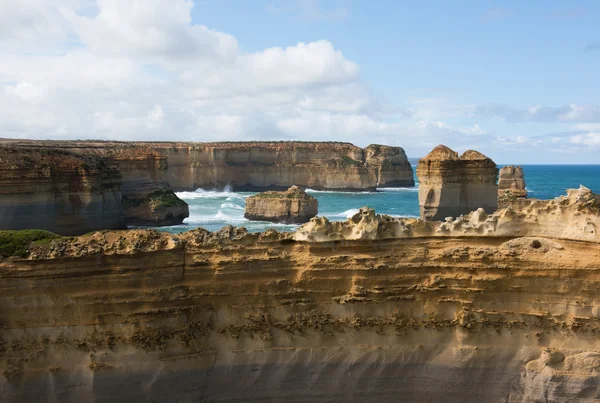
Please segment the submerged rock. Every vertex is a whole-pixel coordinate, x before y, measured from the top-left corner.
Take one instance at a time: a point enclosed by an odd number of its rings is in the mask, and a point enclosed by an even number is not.
[[[244,217],[250,220],[263,221],[267,221],[279,223],[305,223],[318,214],[318,201],[303,190],[296,186],[292,186],[285,192],[270,191],[257,194],[246,199],[246,205]]]

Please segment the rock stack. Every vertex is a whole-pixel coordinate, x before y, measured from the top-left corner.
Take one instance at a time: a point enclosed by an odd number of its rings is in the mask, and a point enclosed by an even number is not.
[[[499,173],[498,190],[498,196],[500,199],[511,198],[513,197],[518,198],[527,197],[527,193],[523,170],[521,166],[508,165],[501,168]]]
[[[498,177],[498,170],[494,161],[479,152],[472,150],[468,150],[459,157],[458,153],[443,145],[439,145],[418,163],[417,174],[420,184],[419,193],[420,215],[423,220],[442,220],[448,217],[457,217],[480,208],[491,214],[497,209],[497,200],[498,186],[496,182]]]
[[[316,216],[318,212],[318,201],[303,190],[296,186],[292,186],[286,192],[271,191],[259,193],[246,199],[246,204],[244,217],[250,220],[262,221],[266,221],[291,224],[308,222],[311,218]]]

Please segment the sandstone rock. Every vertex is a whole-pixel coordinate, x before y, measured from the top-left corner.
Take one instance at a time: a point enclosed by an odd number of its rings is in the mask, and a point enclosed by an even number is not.
[[[130,225],[139,226],[161,226],[180,225],[189,215],[189,207],[183,200],[179,199],[171,189],[161,189],[153,192],[142,198],[131,198],[123,197],[123,204],[126,222]]]
[[[551,200],[523,199],[493,213],[489,214],[481,208],[456,218],[447,217],[445,221],[434,221],[412,218],[398,218],[376,214],[374,210],[364,207],[354,216],[343,222],[330,222],[326,217],[318,217],[298,228],[293,237],[299,241],[320,242],[365,239],[379,240],[401,238],[424,237],[530,237],[539,235],[547,238],[566,239],[600,243],[600,196],[582,186],[578,189],[569,189],[566,196],[561,196]],[[528,239],[526,244],[516,247],[516,251],[527,249],[542,251],[547,250],[548,246],[535,240]]]
[[[247,198],[244,217],[251,220],[276,222],[279,223],[302,223],[306,222],[318,214],[318,201],[297,186],[293,186],[284,192],[270,191],[261,193]]]
[[[514,197],[526,197],[527,195],[526,187],[523,170],[521,166],[508,165],[501,168],[499,173],[498,188],[498,195],[500,199],[504,199]]]
[[[114,229],[125,228],[125,221],[121,205],[122,191],[121,175],[118,170],[106,164],[104,159],[91,155],[81,156],[65,150],[14,146],[0,146],[0,229],[41,229],[64,235],[73,235],[103,229]]]
[[[403,148],[375,145],[362,149],[349,143],[329,142],[225,142],[223,143],[146,143],[152,148],[168,158],[167,182],[176,190],[189,190],[219,188],[229,186],[238,191],[284,190],[293,185],[297,185],[305,188],[343,190],[374,190],[378,187],[407,187],[414,186],[413,171]]]
[[[600,259],[600,239],[583,230],[600,222],[598,197],[583,187],[551,201],[529,201],[490,215],[481,210],[444,222],[386,217],[366,208],[342,224],[316,218],[294,233],[315,237],[302,239],[272,230],[260,234],[229,226],[213,233],[201,228],[178,235],[150,230],[102,231],[75,237],[52,238],[9,257],[0,256],[0,401],[5,402],[222,402],[226,401],[295,402],[511,402],[590,403],[600,401],[600,348],[598,344],[598,263]]]
[[[468,150],[459,157],[457,153],[444,145],[439,145],[426,156],[419,161],[417,168],[417,175],[419,179],[419,201],[422,218],[426,220],[441,220],[447,217],[457,217],[482,207],[486,212],[491,213],[497,209],[497,196],[498,190],[496,182],[498,174],[498,170],[495,163],[483,154],[473,150]]]
[[[21,160],[28,165],[23,174],[15,164],[12,172],[0,173],[0,204],[9,216],[0,227],[7,229],[40,228],[63,234],[81,234],[92,230],[121,228],[127,225],[171,225],[178,224],[189,215],[187,205],[174,194],[165,179],[167,171],[167,157],[142,144],[115,142],[77,141],[48,141],[2,140],[0,154],[9,156],[7,160]],[[35,181],[46,183],[46,189],[39,187],[3,187],[2,175],[10,180],[11,175],[36,176]],[[14,195],[20,192],[28,195],[20,207],[15,207],[17,203]],[[68,170],[78,166],[92,169],[83,175]],[[23,220],[20,213],[11,213],[15,209],[28,212]],[[89,190],[80,190],[82,186],[95,188],[89,196]],[[37,170],[46,170],[52,174],[39,174]],[[68,189],[59,181],[69,181]],[[45,160],[36,161],[39,155],[45,156]],[[49,218],[54,224],[45,224]],[[48,156],[55,156],[49,163]],[[39,221],[44,227],[35,226]],[[79,182],[86,183],[81,186],[75,184]],[[100,183],[108,179],[111,183]],[[60,156],[66,157],[61,163]],[[103,175],[103,179],[95,179]],[[169,205],[165,204],[168,198]]]

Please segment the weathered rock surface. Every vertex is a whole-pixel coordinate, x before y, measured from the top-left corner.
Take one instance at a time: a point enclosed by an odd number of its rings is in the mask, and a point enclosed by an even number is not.
[[[186,202],[178,198],[171,189],[165,188],[156,190],[144,197],[140,198],[133,198],[123,197],[123,204],[125,215],[125,219],[128,225],[139,226],[168,226],[181,224],[185,218],[189,217],[189,207]]]
[[[44,229],[64,235],[79,234],[96,230],[125,228],[126,223],[121,205],[122,185],[120,172],[116,168],[106,165],[104,159],[89,155],[82,156],[58,149],[41,149],[25,147],[8,147],[0,146],[0,229]]]
[[[364,239],[368,240],[389,239],[412,237],[525,237],[533,235],[551,238],[575,240],[600,243],[600,196],[582,186],[578,189],[569,189],[566,195],[551,200],[523,199],[491,214],[486,213],[482,208],[454,219],[448,218],[444,221],[434,221],[412,218],[395,218],[385,215],[377,215],[374,210],[364,207],[355,215],[344,222],[331,222],[325,217],[317,217],[299,228],[294,234],[294,238],[299,241],[317,242]]]
[[[290,224],[305,223],[318,214],[318,201],[303,190],[296,186],[292,186],[286,192],[270,191],[257,194],[246,199],[246,203],[244,217],[250,220],[265,221]]]
[[[417,168],[417,176],[419,180],[419,193],[420,217],[427,220],[442,220],[448,217],[457,217],[480,208],[491,214],[497,209],[497,200],[498,188],[497,184],[498,170],[495,163],[483,154],[473,150],[468,150],[459,157],[457,153],[444,145],[439,145],[426,156],[419,161]]]
[[[4,402],[42,401],[65,402],[201,401],[380,402],[397,400],[415,402],[563,402],[590,403],[600,400],[600,272],[600,240],[595,230],[600,221],[599,198],[583,187],[553,201],[534,201],[488,215],[481,210],[447,223],[380,216],[367,209],[344,223],[328,223],[317,217],[294,233],[267,232],[254,235],[230,226],[214,233],[199,229],[179,235],[143,230],[98,232],[74,238],[63,238],[32,246],[24,258],[0,259],[0,400]]]
[[[498,195],[500,199],[515,197],[526,197],[527,193],[523,170],[521,166],[508,165],[501,168],[499,172],[498,189]]]
[[[65,235],[85,233],[94,230],[123,228],[127,225],[169,225],[178,224],[189,215],[186,203],[177,198],[166,182],[167,158],[147,146],[130,143],[82,141],[48,141],[2,140],[0,144],[0,161],[5,161],[0,177],[0,215],[7,218],[0,226],[5,229],[40,228]],[[21,176],[28,178],[25,183],[18,182]],[[161,202],[168,198],[169,205]]]
[[[284,190],[295,184],[304,188],[342,190],[374,190],[378,187],[393,187],[414,186],[413,170],[402,148],[377,145],[372,145],[362,149],[349,143],[321,142],[225,142],[223,143],[146,143],[152,148],[168,158],[168,168],[167,181],[175,190],[194,190],[198,188],[222,188],[229,185],[235,190],[262,191],[267,190]]]

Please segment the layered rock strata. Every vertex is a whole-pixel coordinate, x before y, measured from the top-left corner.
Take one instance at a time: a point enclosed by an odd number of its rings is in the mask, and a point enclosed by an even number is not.
[[[79,234],[96,230],[125,228],[126,224],[121,204],[122,194],[121,174],[118,169],[106,165],[103,159],[91,155],[81,156],[58,149],[41,149],[25,147],[0,147],[0,229],[27,229],[31,228],[47,230],[64,235]]]
[[[481,210],[455,220],[436,222],[379,216],[367,208],[344,223],[329,223],[317,217],[294,233],[267,232],[254,235],[230,226],[214,233],[199,229],[179,235],[143,230],[99,232],[80,237],[55,239],[44,245],[32,245],[26,256],[0,260],[0,399],[4,402],[41,401],[66,402],[199,401],[381,402],[398,400],[416,402],[592,402],[600,400],[600,285],[598,267],[600,249],[598,197],[583,187],[551,202],[534,201],[520,209],[505,209],[489,216]]]
[[[122,228],[126,225],[170,225],[179,224],[189,215],[187,205],[175,195],[164,178],[167,170],[167,158],[146,146],[124,143],[81,141],[32,141],[2,140],[0,144],[0,161],[6,162],[0,177],[0,214],[7,217],[0,226],[4,229],[38,228],[45,229],[65,235],[85,233],[93,230]],[[28,178],[25,184],[18,181],[21,176]]]
[[[457,153],[444,145],[439,145],[426,156],[419,161],[417,168],[417,176],[419,180],[419,193],[420,217],[426,220],[442,220],[447,217],[457,217],[480,208],[491,214],[497,209],[498,185],[497,186],[498,170],[495,163],[483,154],[473,150],[468,150],[459,157]]]
[[[377,145],[372,145],[363,149],[348,143],[322,142],[238,142],[236,143],[147,143],[152,148],[168,158],[168,168],[167,181],[175,190],[194,190],[198,188],[210,189],[231,186],[233,190],[244,191],[284,190],[293,185],[297,185],[305,188],[339,190],[374,190],[378,187],[399,187],[414,186],[413,170],[402,148]]]
[[[318,201],[303,190],[296,186],[292,186],[285,192],[272,191],[260,193],[247,198],[246,201],[244,217],[250,220],[264,221],[293,224],[305,223],[318,214]]]
[[[527,197],[527,193],[523,170],[521,166],[508,165],[501,168],[499,172],[498,189],[498,197],[501,199],[508,199],[520,197]]]

